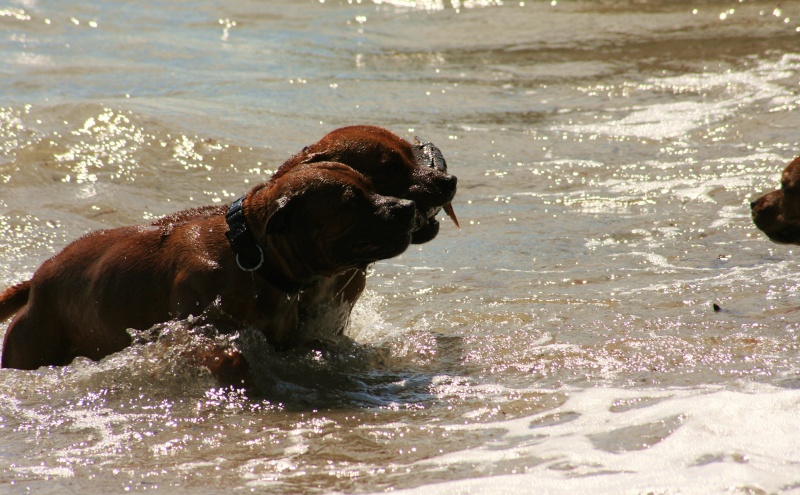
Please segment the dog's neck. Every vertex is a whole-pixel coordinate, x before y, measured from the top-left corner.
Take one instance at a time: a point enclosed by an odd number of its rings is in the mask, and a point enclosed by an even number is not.
[[[243,271],[256,273],[262,277],[269,283],[283,292],[290,294],[298,294],[316,284],[316,277],[306,281],[299,281],[293,280],[282,273],[280,269],[271,266],[263,248],[256,240],[247,224],[243,206],[246,195],[231,203],[226,214],[226,222],[229,229],[225,234],[235,255],[238,267]]]

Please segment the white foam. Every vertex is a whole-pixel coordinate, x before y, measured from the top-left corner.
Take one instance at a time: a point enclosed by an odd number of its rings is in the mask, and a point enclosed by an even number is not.
[[[512,460],[531,459],[525,473],[455,481],[405,490],[397,493],[434,495],[476,493],[569,493],[574,494],[623,493],[720,493],[747,487],[774,493],[800,484],[800,444],[797,440],[797,412],[800,408],[800,391],[753,384],[740,391],[718,389],[641,391],[601,388],[572,392],[568,401],[558,408],[537,415],[490,425],[507,431],[493,443],[502,445],[512,438],[531,437],[513,448],[493,448],[492,442],[483,446],[422,461],[417,464],[433,464],[437,470],[455,469],[459,465],[475,463],[485,465]],[[453,428],[486,429],[486,424],[468,424]],[[546,420],[557,415],[569,419],[560,423]]]
[[[366,290],[359,299],[351,312],[349,325],[346,331],[348,336],[359,342],[376,344],[387,340],[398,335],[401,331],[385,321],[382,316],[382,307],[386,301],[378,294],[373,291]]]

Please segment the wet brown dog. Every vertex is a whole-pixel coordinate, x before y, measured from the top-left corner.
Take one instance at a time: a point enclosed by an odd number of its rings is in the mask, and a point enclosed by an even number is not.
[[[31,280],[12,287],[0,295],[0,320],[17,313],[6,333],[2,356],[2,367],[32,369],[45,365],[65,365],[78,355],[97,360],[131,344],[127,329],[146,329],[158,323],[200,314],[212,304],[239,326],[253,326],[262,330],[270,342],[278,346],[291,339],[298,327],[298,297],[287,297],[317,282],[402,253],[409,245],[417,222],[414,202],[377,194],[367,178],[344,164],[326,162],[297,166],[264,184],[255,187],[226,211],[225,207],[208,207],[180,212],[147,226],[126,227],[90,233],[69,245],[62,251],[42,264]]]
[[[418,244],[430,241],[437,235],[440,227],[435,215],[444,207],[448,215],[458,224],[450,204],[456,193],[457,178],[448,173],[446,162],[440,150],[430,142],[417,142],[413,144],[401,138],[387,129],[375,126],[360,125],[340,128],[327,134],[317,142],[305,148],[285,162],[274,174],[273,180],[279,179],[282,175],[300,164],[328,161],[343,163],[353,168],[370,179],[379,194],[415,201],[421,223],[417,225],[412,242]]]
[[[752,218],[755,225],[767,235],[773,242],[787,244],[800,244],[800,156],[792,161],[784,170],[781,177],[781,189],[769,193],[752,202],[751,207]]]
[[[443,208],[458,227],[457,219],[451,205],[456,193],[457,178],[447,172],[447,165],[440,150],[430,142],[408,142],[385,128],[361,125],[336,129],[285,162],[275,173],[272,180],[280,180],[281,176],[301,165],[325,161],[334,161],[346,164],[368,177],[379,194],[415,201],[417,220],[411,243],[420,244],[428,242],[438,235],[440,226],[436,216]],[[324,280],[302,293],[300,314],[302,331],[307,334],[321,331],[325,334],[341,333],[345,328],[353,306],[365,289],[366,275],[364,266]]]

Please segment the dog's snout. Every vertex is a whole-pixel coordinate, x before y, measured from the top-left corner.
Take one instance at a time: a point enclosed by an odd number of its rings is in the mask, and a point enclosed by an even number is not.
[[[448,190],[455,190],[457,185],[457,177],[454,175],[446,175],[440,179],[443,189]]]
[[[414,201],[403,199],[398,199],[385,196],[379,207],[378,214],[386,221],[412,224],[415,216],[416,205]]]
[[[451,201],[455,196],[457,188],[457,177],[453,175],[439,174],[433,181],[433,191],[439,201],[435,201],[440,204],[440,205]]]
[[[415,205],[414,201],[405,199],[399,199],[398,202],[400,207],[413,210],[415,206]]]
[[[416,220],[416,205],[414,201],[406,200],[400,200],[397,207],[398,211],[397,217],[399,222],[404,226],[407,226],[409,230],[414,227]]]
[[[411,223],[414,219],[415,215],[416,205],[414,201],[401,199],[397,201],[395,208],[397,211],[397,216],[406,219]]]
[[[750,205],[751,210],[755,208],[757,204],[757,201],[752,201],[751,200]]]

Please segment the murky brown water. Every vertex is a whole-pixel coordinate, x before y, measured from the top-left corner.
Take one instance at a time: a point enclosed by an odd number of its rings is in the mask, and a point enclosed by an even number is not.
[[[180,356],[182,349],[205,345],[213,338],[188,331],[183,321],[166,323],[157,342],[144,342],[98,363],[81,360],[66,368],[0,372],[0,492],[355,493],[408,490],[421,493],[793,493],[800,490],[800,344],[798,334],[800,271],[794,248],[771,244],[750,224],[748,202],[776,185],[783,166],[800,151],[800,1],[548,2],[281,1],[73,3],[11,0],[0,14],[0,287],[28,277],[42,261],[87,230],[138,223],[187,207],[230,201],[271,173],[284,159],[337,126],[359,123],[381,124],[410,139],[416,134],[439,145],[460,182],[456,207],[463,229],[444,224],[438,239],[374,267],[346,340],[319,352],[276,353],[250,334],[233,340],[259,362],[257,394],[225,391]]]

